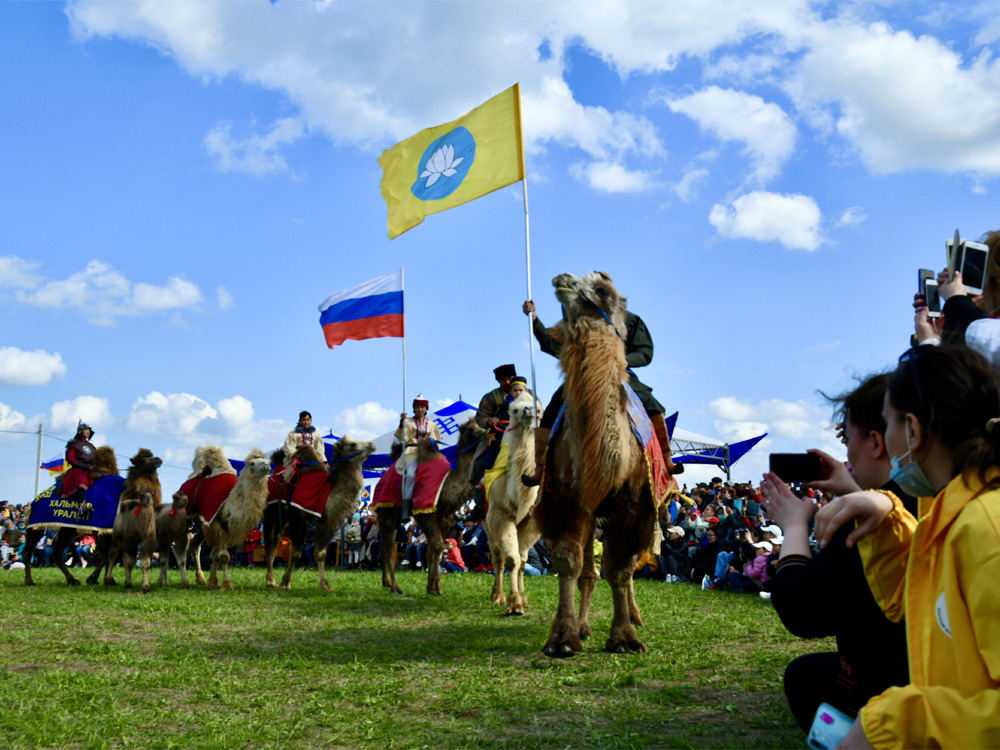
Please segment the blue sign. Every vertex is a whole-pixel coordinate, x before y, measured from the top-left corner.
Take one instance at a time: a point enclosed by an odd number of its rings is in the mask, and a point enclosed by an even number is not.
[[[460,126],[435,140],[427,147],[418,164],[418,177],[411,187],[411,191],[415,197],[421,200],[436,200],[449,196],[460,186],[471,168],[475,157],[476,144],[473,135],[467,128]]]
[[[98,478],[86,492],[84,508],[81,508],[74,498],[61,499],[61,480],[40,494],[31,505],[28,527],[49,526],[65,526],[103,530],[112,530],[118,509],[119,499],[125,480],[120,475],[110,475]]]

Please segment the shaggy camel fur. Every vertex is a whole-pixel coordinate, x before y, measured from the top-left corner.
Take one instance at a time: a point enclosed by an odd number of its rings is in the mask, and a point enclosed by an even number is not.
[[[360,441],[346,435],[333,446],[333,454],[329,465],[323,461],[314,448],[301,445],[294,455],[302,475],[315,471],[328,472],[328,477],[320,488],[320,493],[327,493],[323,515],[316,522],[314,533],[314,550],[319,573],[319,587],[328,591],[332,589],[326,574],[327,549],[335,533],[344,519],[351,516],[358,507],[358,498],[363,485],[362,465],[376,449],[375,443]],[[274,587],[273,563],[282,532],[287,527],[290,544],[290,557],[279,588],[289,590],[293,571],[302,554],[308,522],[315,517],[294,505],[285,505],[280,501],[270,505],[265,512],[264,537],[267,561],[266,586]]]
[[[64,526],[59,528],[52,544],[52,558],[70,585],[79,585],[79,581],[70,573],[65,563],[66,548],[70,542],[80,534],[81,528]],[[118,474],[119,470],[113,449],[109,445],[96,448],[93,469],[95,479],[104,475]],[[95,537],[98,563],[87,580],[88,585],[98,583],[101,569],[107,558],[111,540],[111,533],[98,533]],[[26,529],[25,550],[33,550],[45,532],[44,527]],[[32,554],[24,554],[25,572],[25,585],[35,585],[32,576]],[[57,478],[62,478],[64,474]]]
[[[173,494],[172,506],[162,505],[155,515],[156,540],[159,551],[160,567],[158,584],[165,586],[169,586],[168,571],[172,548],[177,561],[183,587],[188,589],[189,583],[186,572],[188,542],[188,515],[186,509],[189,498],[182,492],[178,491]]]
[[[594,521],[599,518],[604,531],[602,575],[612,589],[614,615],[605,650],[622,653],[647,650],[637,637],[634,624],[642,625],[632,586],[633,561],[637,553],[649,546],[656,514],[642,448],[632,433],[626,411],[626,398],[622,385],[627,376],[624,345],[619,331],[624,331],[625,299],[618,294],[607,274],[594,272],[582,279],[565,273],[552,280],[565,312],[564,321],[549,332],[562,342],[559,362],[564,374],[565,412],[561,429],[555,435],[547,452],[544,488],[537,515],[543,535],[552,543],[553,563],[559,575],[559,604],[544,651],[550,657],[569,657],[582,650],[582,641],[592,633],[589,621],[591,596],[596,578],[593,562]],[[579,617],[574,612],[574,587],[579,584],[581,595]]]
[[[505,615],[523,615],[527,603],[524,587],[524,569],[528,551],[541,534],[532,512],[537,502],[538,487],[525,487],[519,478],[523,475],[533,475],[535,471],[534,450],[535,399],[532,394],[524,392],[509,405],[510,425],[502,438],[508,445],[508,463],[506,473],[497,478],[490,489],[490,500],[485,520],[486,529],[491,551],[495,577],[491,597],[494,604],[507,605]],[[510,569],[509,582],[510,593],[505,602],[503,591],[503,575],[505,566]]]
[[[436,512],[416,513],[414,517],[427,538],[426,558],[427,562],[427,594],[441,595],[439,561],[444,548],[443,532],[453,524],[455,513],[471,498],[472,492],[468,479],[473,460],[473,451],[476,444],[489,433],[471,418],[460,429],[457,451],[457,463],[446,475],[437,503]],[[402,593],[394,576],[399,552],[394,537],[401,521],[401,509],[398,505],[376,509],[382,555],[382,585],[393,593]],[[421,462],[433,459],[441,453],[429,441],[425,440],[420,442],[417,460]]]
[[[148,449],[140,448],[136,455],[130,460],[131,464],[123,487],[111,537],[111,546],[105,568],[104,585],[116,585],[112,572],[120,550],[126,574],[125,587],[130,588],[132,584],[132,574],[135,564],[137,547],[142,576],[141,590],[145,593],[150,590],[149,577],[152,555],[156,548],[155,512],[159,507],[158,502],[162,494],[157,470],[163,462]]]
[[[228,571],[230,561],[229,548],[243,543],[248,533],[260,523],[267,497],[267,479],[270,472],[269,458],[260,449],[252,449],[246,457],[244,467],[236,483],[211,523],[202,526],[201,537],[193,540],[193,553],[195,559],[198,583],[204,585],[205,581],[200,561],[201,543],[207,543],[210,549],[212,563],[207,584],[213,588],[219,587],[217,569],[222,566],[222,589],[233,590]],[[213,463],[206,463],[204,467],[214,470],[220,467],[219,456],[229,466],[220,448],[206,449],[204,456],[211,455]],[[199,467],[196,458],[195,471]]]

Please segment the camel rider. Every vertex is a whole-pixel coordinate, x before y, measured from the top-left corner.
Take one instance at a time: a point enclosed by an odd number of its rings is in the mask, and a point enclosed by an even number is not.
[[[629,311],[625,311],[625,351],[630,385],[642,403],[651,421],[659,442],[667,470],[673,475],[683,472],[683,465],[672,463],[670,441],[666,426],[663,405],[652,395],[652,389],[640,381],[632,369],[650,364],[653,356],[653,341],[645,324],[640,317]],[[541,422],[535,433],[536,473],[528,484],[537,485],[542,473],[545,451],[551,429],[563,403],[563,387],[559,386],[543,413]],[[531,317],[534,334],[543,352],[558,357],[560,346],[548,329],[537,317],[534,301],[528,300],[523,303],[522,311]]]
[[[474,418],[479,426],[489,430],[488,437],[478,444],[474,454],[469,479],[476,505],[470,515],[471,520],[480,520],[486,516],[483,510],[484,498],[479,483],[495,457],[497,452],[492,450],[492,456],[488,455],[488,449],[498,440],[501,418],[499,413],[507,402],[513,380],[517,377],[515,365],[511,364],[503,364],[493,369],[498,386],[487,393],[481,398]]]
[[[395,440],[402,444],[403,452],[396,464],[396,470],[402,477],[402,522],[409,519],[417,467],[417,446],[420,441],[429,439],[439,446],[442,442],[438,424],[427,417],[429,402],[420,393],[412,402],[414,413],[412,419],[403,412],[400,416],[399,426],[394,435]]]
[[[303,445],[309,445],[315,449],[321,460],[326,460],[325,451],[325,445],[312,424],[311,412],[303,410],[299,414],[298,422],[293,430],[288,433],[283,447],[285,458],[285,483],[284,501],[290,502],[297,479],[297,472],[292,471],[293,458],[297,449]]]
[[[61,499],[65,500],[71,498],[76,505],[78,514],[84,503],[86,491],[91,485],[93,477],[93,464],[96,454],[95,448],[90,441],[93,435],[93,429],[81,420],[78,425],[75,437],[67,443],[65,453],[65,464],[70,467],[63,478],[61,492]]]

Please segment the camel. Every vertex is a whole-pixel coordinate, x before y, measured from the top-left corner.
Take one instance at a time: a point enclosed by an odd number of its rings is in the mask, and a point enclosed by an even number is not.
[[[52,544],[52,558],[65,577],[68,585],[76,585],[80,583],[69,571],[65,563],[66,549],[70,542],[80,534],[81,528],[77,526],[61,526]],[[114,451],[109,445],[96,448],[93,470],[95,480],[101,476],[118,475],[119,471]],[[95,534],[98,560],[102,562],[107,560],[112,536],[107,532]],[[44,527],[28,527],[26,531],[25,550],[33,550],[45,532]],[[30,586],[35,585],[32,575],[32,554],[24,554],[25,570],[25,585]],[[87,580],[87,584],[98,584],[102,565],[98,563]],[[56,478],[61,479],[64,474]]]
[[[220,508],[210,521],[203,524],[200,536],[192,540],[198,583],[204,586],[205,580],[201,566],[200,553],[202,544],[207,543],[210,549],[212,562],[208,582],[209,587],[218,588],[218,567],[222,567],[222,588],[226,590],[234,589],[229,577],[230,547],[243,543],[249,531],[259,525],[267,498],[267,480],[271,469],[268,457],[256,447],[248,453],[243,470]],[[203,471],[208,471],[221,466],[218,460],[222,449],[211,449],[211,463],[204,463]],[[197,457],[193,466],[197,472],[199,464]]]
[[[458,509],[470,499],[472,491],[468,480],[473,459],[473,451],[476,444],[489,433],[471,418],[460,429],[457,450],[457,463],[447,474],[441,489],[434,512],[415,513],[416,520],[427,539],[426,559],[427,563],[427,594],[441,595],[439,561],[444,548],[443,532],[449,528]],[[382,556],[382,585],[392,593],[401,594],[395,575],[398,553],[395,536],[400,524],[402,511],[400,506],[389,505],[376,508]],[[429,441],[423,440],[418,447],[418,461],[423,462],[440,457],[440,451]]]
[[[281,590],[289,590],[294,568],[302,554],[308,522],[316,518],[314,533],[314,550],[319,573],[319,587],[326,591],[333,590],[326,575],[326,561],[327,549],[342,520],[354,513],[358,505],[358,497],[363,485],[362,465],[376,449],[375,443],[367,441],[359,441],[345,434],[333,447],[333,454],[328,465],[312,446],[299,446],[294,455],[298,476],[290,505],[280,500],[267,505],[264,520],[264,539],[267,561],[266,586],[276,587],[273,570],[274,559],[282,533],[287,526],[290,543],[289,560],[280,585]]]
[[[555,277],[552,282],[564,311],[564,321],[549,332],[561,343],[560,366],[564,374],[565,409],[561,427],[551,438],[546,457],[542,496],[536,513],[543,535],[551,542],[553,563],[559,575],[559,605],[543,652],[550,657],[566,658],[582,650],[582,641],[592,633],[589,621],[591,596],[596,578],[593,560],[594,523],[599,518],[605,535],[602,572],[612,591],[614,614],[605,650],[619,653],[647,651],[645,645],[638,639],[634,625],[643,625],[632,587],[633,561],[637,553],[650,545],[657,510],[642,447],[632,433],[626,409],[629,397],[623,387],[627,377],[623,337],[626,300],[620,296],[607,275],[596,271],[581,279],[568,273]],[[579,615],[574,614],[574,587],[578,585],[581,593]]]
[[[162,491],[156,470],[163,464],[149,449],[141,448],[130,460],[131,465],[126,476],[111,537],[110,551],[105,564],[104,585],[115,585],[113,570],[120,550],[125,568],[125,587],[130,588],[132,584],[132,575],[136,560],[135,551],[137,547],[142,576],[141,591],[146,594],[150,591],[149,574],[152,555],[156,548],[155,514],[158,509]]]
[[[160,567],[158,585],[169,586],[168,572],[171,550],[173,549],[180,572],[182,587],[189,588],[189,583],[186,572],[187,553],[189,541],[188,536],[188,514],[186,510],[189,500],[185,493],[178,491],[173,494],[173,502],[171,506],[162,505],[155,515],[156,540],[160,555]]]
[[[510,424],[503,438],[508,446],[507,471],[495,480],[490,488],[488,508],[485,521],[487,535],[490,545],[495,578],[491,597],[494,604],[507,605],[505,615],[523,615],[527,604],[524,588],[524,569],[528,551],[541,534],[532,512],[538,499],[538,487],[525,487],[520,478],[523,474],[533,475],[535,470],[534,449],[535,397],[525,391],[509,405]],[[510,594],[505,600],[503,592],[503,575],[505,566],[510,569],[509,586]]]

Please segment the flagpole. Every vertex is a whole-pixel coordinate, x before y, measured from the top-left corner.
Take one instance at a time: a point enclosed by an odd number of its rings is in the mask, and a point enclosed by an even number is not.
[[[531,263],[530,240],[529,211],[526,168],[525,164],[522,126],[520,84],[515,83],[515,96],[518,148],[521,164],[522,185],[525,221],[526,288],[527,299],[532,301],[531,276]],[[531,381],[532,393],[535,399],[538,400],[535,365],[535,354],[532,315],[527,315],[528,323],[528,338],[530,358]],[[536,413],[536,427],[542,415]]]
[[[406,357],[405,334],[405,293],[404,295],[404,316],[403,325],[402,348],[402,364],[403,368],[402,391],[402,413],[406,414]],[[401,291],[405,290],[404,278],[405,268],[401,268],[400,273]]]
[[[43,431],[43,425],[39,422],[37,433],[38,437],[37,452],[35,475],[35,479],[33,500],[38,497],[39,489],[39,478],[41,458]]]

